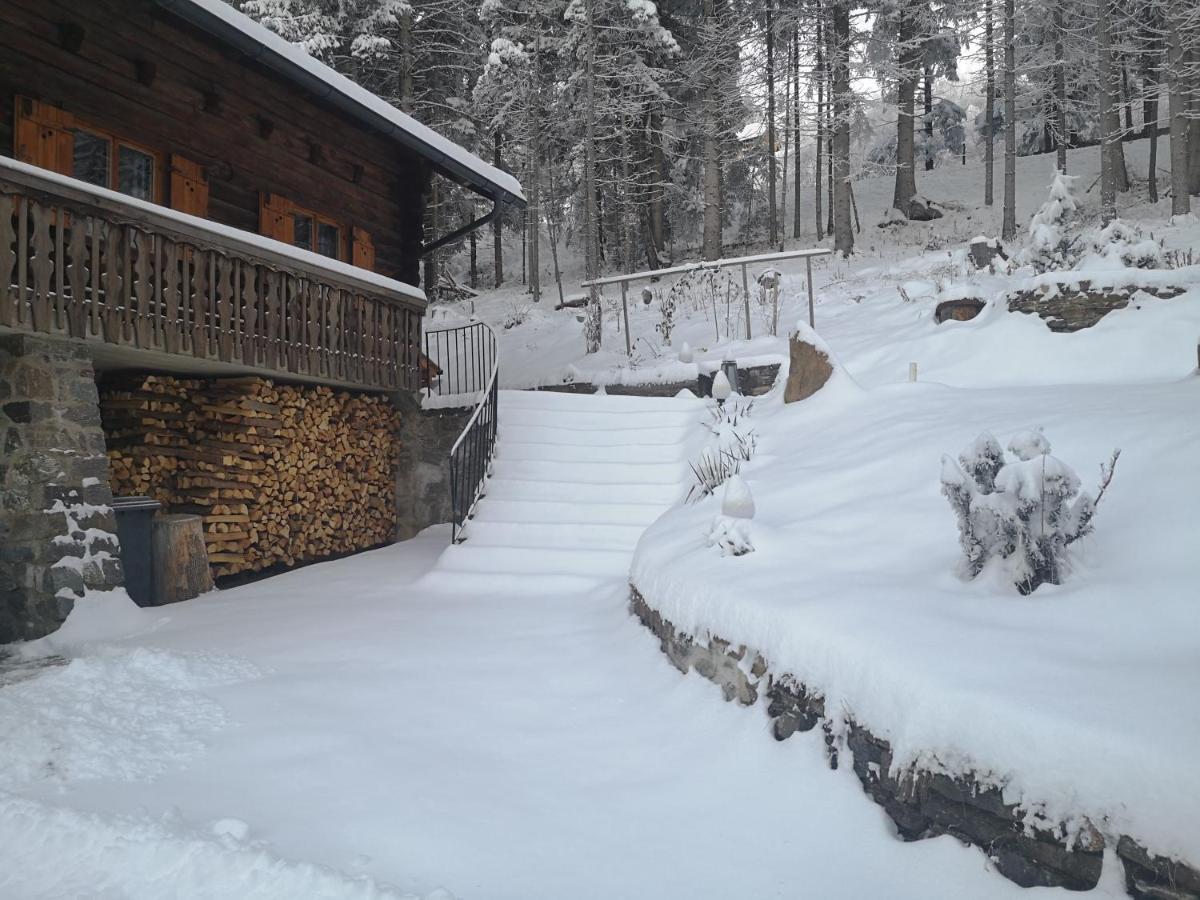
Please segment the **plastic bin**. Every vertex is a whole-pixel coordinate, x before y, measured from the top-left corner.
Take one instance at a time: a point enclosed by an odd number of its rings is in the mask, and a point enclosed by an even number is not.
[[[161,506],[159,502],[145,496],[115,497],[111,505],[115,512],[126,591],[138,606],[151,606],[156,604],[153,587],[154,581],[154,566],[152,537],[154,516]]]

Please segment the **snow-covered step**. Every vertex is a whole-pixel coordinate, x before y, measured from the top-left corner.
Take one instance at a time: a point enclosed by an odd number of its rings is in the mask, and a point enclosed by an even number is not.
[[[486,501],[478,506],[473,521],[540,524],[561,524],[631,525],[644,528],[653,522],[663,512],[663,505],[654,503],[621,503],[601,502],[585,504],[550,500],[507,499],[490,490]]]
[[[496,478],[577,484],[634,485],[657,485],[678,482],[681,463],[597,462],[529,460],[510,459],[506,454],[500,452],[494,461],[493,472]]]
[[[585,443],[572,445],[520,440],[515,440],[506,434],[502,447],[504,460],[528,460],[535,461],[585,463],[620,462],[628,464],[658,463],[676,465],[683,461],[683,452],[677,442],[653,444],[631,443],[612,446],[597,446]]]
[[[504,419],[501,412],[500,437],[502,445],[510,441],[518,443],[538,443],[547,445],[605,447],[620,447],[632,444],[644,446],[651,445],[679,446],[681,437],[679,427],[638,426],[634,427],[611,427],[599,430],[591,429],[564,430],[556,427],[545,419],[536,425],[518,425]]]
[[[597,549],[584,550],[523,546],[474,545],[469,536],[467,541],[449,548],[438,561],[437,568],[442,570],[507,575],[521,575],[533,578],[542,575],[569,575],[623,578],[627,576],[631,558],[631,550]]]
[[[581,523],[525,523],[482,520],[477,517],[466,525],[466,536],[472,547],[491,546],[530,546],[565,549],[598,549],[632,551],[644,529],[644,525]]]
[[[704,405],[696,400],[501,391],[496,454],[484,494],[460,535],[466,540],[446,550],[429,576],[441,588],[451,583],[456,590],[489,590],[518,578],[526,589],[547,592],[586,589],[590,583],[627,579],[633,551],[644,529],[685,494],[690,480],[686,452],[705,420]]]
[[[494,477],[487,481],[485,498],[480,503],[480,508],[492,498],[567,502],[586,504],[602,503],[659,504],[663,511],[681,496],[682,487],[679,483],[665,484],[621,484],[550,482],[526,478],[517,479]]]

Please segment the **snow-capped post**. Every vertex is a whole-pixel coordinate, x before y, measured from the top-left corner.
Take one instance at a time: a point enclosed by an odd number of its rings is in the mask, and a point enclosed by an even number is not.
[[[732,388],[728,378],[722,368],[715,373],[713,379],[711,392],[719,407],[723,405],[732,392]]]
[[[693,362],[693,353],[688,342],[684,342],[679,352],[678,357],[679,361],[683,363],[689,363]]]
[[[1031,593],[1044,583],[1060,584],[1069,570],[1067,547],[1092,532],[1095,509],[1109,487],[1121,451],[1114,450],[1107,465],[1101,465],[1101,483],[1095,498],[1080,489],[1080,480],[1069,465],[1050,455],[1050,444],[1039,428],[1016,435],[1009,443],[1008,451],[1015,459],[1007,462],[998,440],[984,431],[956,459],[942,456],[941,490],[957,514],[960,542],[964,557],[960,567],[962,576],[973,579],[994,561],[1023,595]]]
[[[908,370],[909,376],[909,382],[915,383],[918,379],[918,366],[917,362],[910,362]]]
[[[755,507],[752,495],[747,484],[738,474],[733,474],[727,479],[722,497],[721,514],[715,517],[708,535],[708,545],[717,547],[723,556],[742,556],[755,550],[750,539],[750,523],[755,514]]]
[[[805,256],[809,315],[809,327],[815,329],[814,288],[813,290],[812,274],[811,257]]]

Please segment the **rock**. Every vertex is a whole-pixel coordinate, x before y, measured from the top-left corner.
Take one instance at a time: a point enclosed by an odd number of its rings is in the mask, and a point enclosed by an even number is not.
[[[1064,285],[1053,291],[1046,289],[1025,291],[1009,295],[1007,302],[1010,311],[1036,314],[1045,320],[1050,331],[1068,333],[1078,331],[1094,325],[1110,312],[1127,307],[1136,296],[1145,299],[1170,299],[1182,293],[1183,289],[1174,287],[1105,289],[1093,288],[1086,282],[1081,282],[1077,289]]]
[[[1141,900],[1197,900],[1200,896],[1200,871],[1181,862],[1152,854],[1128,836],[1122,836],[1117,843],[1116,852],[1124,867],[1126,888],[1130,895]]]
[[[999,240],[982,236],[978,236],[972,240],[969,246],[969,258],[976,269],[989,268],[997,258],[1007,261],[1008,257]]]
[[[784,394],[784,403],[791,403],[806,399],[826,384],[833,373],[833,366],[827,354],[816,346],[797,335],[793,335],[790,341],[790,368]]]
[[[940,218],[944,215],[929,201],[923,197],[917,196],[910,200],[907,212],[907,218],[911,221],[929,221]]]

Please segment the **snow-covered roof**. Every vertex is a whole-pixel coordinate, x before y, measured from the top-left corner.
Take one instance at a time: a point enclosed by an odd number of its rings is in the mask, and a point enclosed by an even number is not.
[[[156,0],[160,5],[226,42],[349,114],[378,129],[432,162],[434,168],[453,180],[464,184],[497,201],[520,206],[525,206],[525,197],[517,179],[480,159],[462,147],[373,94],[243,14],[222,0]]]

